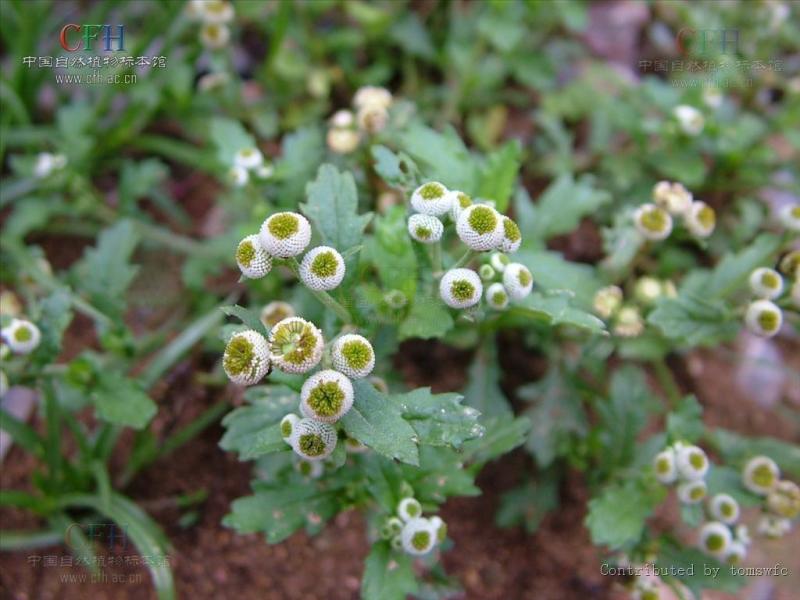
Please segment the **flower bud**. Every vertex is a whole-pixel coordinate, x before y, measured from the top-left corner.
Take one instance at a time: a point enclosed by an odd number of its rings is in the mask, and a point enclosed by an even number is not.
[[[442,223],[437,217],[430,215],[417,213],[410,216],[408,220],[407,228],[409,233],[412,238],[419,242],[427,244],[432,244],[440,241],[443,233],[444,227]]]
[[[406,497],[399,502],[397,508],[397,515],[405,522],[422,516],[422,508],[420,503],[413,497]]]
[[[227,343],[223,357],[223,369],[231,381],[239,385],[253,385],[259,382],[268,372],[270,365],[270,358],[269,347],[265,338],[259,333],[253,330],[248,330],[234,334]]]
[[[795,232],[800,232],[800,204],[791,204],[783,207],[780,213],[780,220],[784,227],[790,231]]]
[[[772,337],[778,333],[782,325],[783,317],[781,309],[769,300],[758,300],[753,302],[748,306],[745,317],[745,324],[750,331],[755,334],[764,337]]]
[[[699,535],[699,547],[706,553],[712,556],[720,558],[724,557],[728,551],[733,540],[730,530],[727,525],[717,521],[706,522],[701,528]]]
[[[438,182],[433,181],[424,184],[417,188],[412,194],[410,202],[413,209],[419,213],[434,216],[441,216],[447,213],[451,208],[452,199],[446,187],[442,184]]]
[[[493,280],[496,274],[495,269],[489,264],[484,264],[479,267],[478,273],[482,280],[487,282]]]
[[[800,513],[800,488],[793,482],[788,480],[778,481],[776,486],[770,491],[767,497],[767,506],[770,511],[776,515],[788,519],[795,519]]]
[[[637,229],[646,239],[654,241],[660,241],[665,239],[670,235],[673,225],[671,216],[667,211],[653,204],[643,204],[634,212],[634,223]]]
[[[240,149],[234,156],[234,165],[241,167],[247,170],[253,170],[262,165],[263,163],[263,156],[259,149],[252,147]]]
[[[309,244],[311,237],[311,227],[307,219],[298,213],[292,212],[280,212],[272,215],[265,220],[261,227],[259,235],[263,247],[270,255],[282,258],[288,258],[301,254]]]
[[[473,250],[480,251],[498,249],[505,236],[505,231],[501,215],[493,208],[484,204],[472,204],[462,211],[456,224],[456,232],[463,243]]]
[[[357,90],[353,98],[353,105],[358,109],[370,106],[377,106],[385,109],[389,107],[393,101],[392,94],[385,88],[373,86],[365,86]]]
[[[295,461],[295,470],[303,476],[310,479],[317,479],[323,475],[324,471],[324,467],[322,461],[312,461],[302,459]]]
[[[247,169],[238,165],[234,165],[227,171],[227,178],[231,185],[238,188],[244,187],[249,182],[249,175]]]
[[[745,488],[758,495],[767,496],[775,487],[780,479],[780,471],[776,463],[772,459],[765,456],[756,456],[748,461],[743,468],[742,477],[742,481]]]
[[[295,426],[291,441],[292,448],[298,455],[307,460],[321,460],[330,456],[336,447],[337,439],[336,431],[331,425],[307,418],[303,418]]]
[[[445,303],[452,308],[461,309],[473,306],[479,302],[483,291],[482,281],[476,272],[469,269],[463,268],[458,268],[447,271],[440,280],[440,296]]]
[[[230,30],[226,25],[218,23],[207,23],[202,26],[200,34],[200,39],[203,45],[208,48],[214,50],[220,49],[228,45],[230,38]]]
[[[205,23],[214,23],[219,24],[228,23],[232,21],[234,17],[234,9],[232,3],[226,0],[208,0],[203,3],[202,8],[198,10],[200,16]]]
[[[678,474],[676,463],[675,451],[671,448],[667,448],[655,456],[653,463],[656,477],[662,484],[668,485],[673,483],[677,480]]]
[[[533,284],[533,278],[528,268],[520,263],[509,263],[505,268],[503,272],[503,284],[510,299],[517,300],[521,300],[528,296],[531,292]]]
[[[771,300],[780,296],[783,290],[783,280],[780,274],[771,268],[762,267],[753,270],[749,278],[749,283],[752,293],[759,298],[764,299]]]
[[[453,223],[457,223],[459,217],[463,210],[473,204],[472,199],[466,194],[460,191],[454,190],[449,191],[451,205],[449,214]]]
[[[676,450],[676,464],[679,475],[682,479],[692,481],[701,479],[707,474],[709,467],[709,461],[704,451],[696,445],[683,445]]]
[[[502,220],[504,235],[497,248],[502,252],[507,253],[513,253],[517,251],[521,245],[522,239],[521,233],[518,224],[511,219],[503,215]]]
[[[705,238],[709,236],[713,233],[716,223],[716,214],[713,208],[701,201],[694,201],[686,213],[684,223],[688,230],[696,237],[701,238]]]
[[[707,496],[707,484],[702,480],[693,480],[688,481],[684,481],[677,486],[677,494],[680,501],[685,504],[696,504],[702,501]]]
[[[312,323],[299,317],[291,317],[278,322],[269,334],[269,345],[273,362],[279,369],[289,373],[304,373],[310,370],[318,364],[321,358],[324,346],[323,334]]]
[[[674,108],[673,113],[683,133],[690,136],[696,136],[700,134],[704,127],[704,118],[701,112],[693,107],[686,105],[680,105]]]
[[[260,319],[267,329],[271,329],[279,322],[284,319],[295,316],[295,311],[291,304],[281,301],[272,301],[264,306],[260,314]]]
[[[272,267],[272,257],[262,248],[258,235],[251,235],[246,237],[238,244],[236,252],[236,261],[240,270],[245,277],[252,279],[257,279],[266,276],[270,271]]]
[[[426,554],[432,550],[435,545],[436,539],[436,531],[429,520],[424,518],[415,518],[405,523],[401,535],[403,550],[407,553],[416,556],[421,556]]]
[[[300,419],[295,413],[289,413],[283,417],[280,423],[280,427],[282,438],[289,444],[295,428]]]
[[[600,288],[595,294],[593,300],[593,306],[595,313],[604,319],[608,319],[612,316],[621,308],[623,299],[623,292],[618,286],[613,285]]]
[[[663,288],[660,281],[652,277],[645,276],[638,279],[634,287],[634,298],[644,306],[651,306],[663,294]]]
[[[330,150],[338,154],[348,154],[353,152],[357,149],[360,142],[360,136],[358,132],[352,129],[346,128],[330,128],[326,135],[326,143]]]
[[[504,254],[500,252],[494,252],[490,257],[490,264],[497,272],[502,273],[507,265],[511,262],[509,258]]]
[[[344,416],[352,407],[354,396],[353,388],[349,379],[337,371],[328,369],[317,372],[305,381],[301,390],[301,400],[300,409],[303,416],[312,419],[325,423],[334,423]]]
[[[613,333],[620,337],[637,337],[644,331],[644,322],[641,313],[637,307],[633,306],[624,306],[616,313],[615,322],[613,328]]]
[[[495,310],[503,310],[509,305],[509,298],[505,288],[502,283],[492,283],[486,290],[485,298],[488,305]]]
[[[672,183],[665,181],[661,181],[656,184],[653,189],[653,199],[655,204],[672,214],[676,216],[684,215],[688,210],[692,203],[693,198],[691,193],[680,183]]]
[[[714,495],[709,502],[709,512],[713,518],[726,524],[731,525],[738,520],[740,513],[740,508],[738,503],[731,495],[722,493]]]
[[[318,246],[309,251],[304,257],[299,269],[299,275],[302,282],[310,289],[316,291],[329,291],[339,286],[345,275],[346,269],[343,257],[336,249],[326,246]]]
[[[353,334],[345,334],[335,340],[330,351],[334,368],[348,377],[358,379],[368,376],[373,370],[375,363],[375,355],[371,343],[361,335]]]

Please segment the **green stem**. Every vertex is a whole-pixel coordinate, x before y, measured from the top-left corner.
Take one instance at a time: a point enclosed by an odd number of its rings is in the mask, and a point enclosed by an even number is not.
[[[682,396],[681,392],[675,380],[672,372],[665,362],[663,358],[653,360],[652,364],[659,383],[666,395],[669,403],[672,408],[676,407]]]
[[[441,240],[431,246],[431,261],[433,273],[433,277],[437,279],[441,277],[443,273],[442,261],[442,257]]]
[[[450,269],[453,269],[461,267],[469,263],[478,253],[472,249],[468,249],[458,260],[457,262],[450,267]]]

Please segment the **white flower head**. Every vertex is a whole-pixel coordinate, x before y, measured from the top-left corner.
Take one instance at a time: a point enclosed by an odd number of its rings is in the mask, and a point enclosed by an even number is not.
[[[462,242],[470,248],[477,251],[484,251],[498,249],[504,238],[505,232],[502,217],[494,208],[485,204],[472,204],[462,211],[456,224],[456,231]]]
[[[676,451],[676,464],[680,478],[691,481],[701,479],[705,476],[709,468],[709,461],[705,452],[699,447],[695,445],[682,445]]]
[[[736,541],[742,544],[746,547],[750,545],[752,541],[749,531],[748,525],[740,524],[734,528],[734,537]]]
[[[674,483],[678,477],[675,452],[673,448],[667,448],[656,455],[653,462],[653,466],[655,471],[656,477],[662,484],[668,485]]]
[[[426,554],[432,550],[436,542],[437,529],[433,527],[429,519],[421,518],[416,518],[405,523],[401,535],[403,550],[407,553],[416,556],[421,556]]]
[[[510,299],[517,300],[521,300],[531,293],[533,285],[533,277],[528,268],[524,265],[520,263],[509,263],[505,268],[503,272],[503,284]]]
[[[685,216],[684,223],[686,227],[695,237],[702,238],[706,238],[712,234],[716,225],[716,213],[713,208],[701,201],[693,201]]]
[[[24,319],[14,318],[0,333],[12,352],[16,354],[29,354],[37,348],[41,339],[41,334],[39,328],[33,323]]]
[[[327,369],[318,372],[309,377],[304,383],[301,390],[301,400],[300,409],[303,416],[327,423],[334,423],[344,416],[352,407],[354,396],[352,384],[348,378],[338,371]]]
[[[67,160],[65,156],[61,154],[53,154],[46,152],[37,155],[37,158],[34,167],[34,176],[39,179],[43,179],[47,177],[55,171],[60,169],[66,166]]]
[[[447,525],[437,514],[429,519],[432,526],[436,532],[436,541],[439,543],[443,542],[447,536]]]
[[[227,178],[231,185],[238,188],[245,186],[249,180],[249,174],[246,168],[239,165],[234,165],[227,171]]]
[[[665,210],[653,204],[647,203],[638,207],[634,213],[634,223],[636,228],[646,239],[654,241],[660,241],[666,239],[672,231],[673,223],[671,215]]]
[[[730,528],[725,524],[718,521],[711,521],[706,523],[700,528],[699,537],[699,547],[706,553],[717,558],[721,558],[725,556],[733,540]]]
[[[637,301],[646,306],[650,306],[654,304],[657,299],[662,296],[664,289],[662,284],[658,279],[648,276],[643,276],[638,279],[634,286],[634,296]]]
[[[286,414],[280,422],[280,428],[282,437],[287,443],[291,443],[292,436],[295,428],[301,419],[299,416],[293,413]]]
[[[780,479],[780,471],[778,466],[771,458],[764,456],[756,456],[748,461],[743,468],[742,477],[742,481],[745,488],[758,495],[767,496],[772,489],[774,489]]]
[[[638,307],[632,306],[624,306],[616,312],[613,328],[613,333],[620,337],[637,337],[644,331],[644,322],[641,312]]]
[[[380,105],[367,105],[359,109],[357,113],[357,121],[360,129],[370,134],[375,134],[385,129],[388,123],[389,115],[388,110]]]
[[[686,135],[692,136],[696,136],[700,134],[704,127],[704,118],[701,112],[692,106],[684,105],[680,105],[674,108],[673,113],[678,122],[681,129]]]
[[[334,368],[348,377],[358,379],[368,376],[373,370],[375,363],[375,355],[372,345],[365,337],[355,334],[345,334],[336,339],[331,348],[331,355]]]
[[[324,345],[322,333],[314,324],[299,317],[289,317],[276,324],[270,332],[269,339],[269,347],[274,365],[283,371],[290,373],[304,373],[315,367],[319,362],[322,356]]]
[[[756,300],[748,306],[745,316],[745,323],[748,329],[757,335],[764,337],[771,337],[777,334],[782,326],[783,318],[781,309],[775,304],[768,300]]]
[[[774,488],[769,493],[767,497],[767,508],[774,514],[780,517],[788,519],[795,519],[800,513],[800,487],[792,481],[786,480],[778,482]]]
[[[479,302],[483,292],[483,286],[479,276],[475,271],[464,268],[456,268],[446,272],[441,279],[439,288],[440,296],[445,303],[452,308],[461,309],[467,308],[473,306]]]
[[[740,508],[738,503],[730,494],[720,493],[712,497],[709,502],[709,512],[714,519],[729,525],[733,524],[738,520],[740,513]]]
[[[274,169],[272,165],[268,164],[262,164],[254,169],[254,173],[258,179],[269,179],[274,174]]]
[[[349,110],[339,110],[333,114],[329,121],[331,127],[341,129],[354,127],[355,119],[353,112]]]
[[[267,340],[259,333],[253,330],[248,330],[234,334],[227,343],[223,357],[223,369],[231,381],[239,385],[253,385],[259,382],[268,372],[270,365],[270,355]]]
[[[509,305],[509,297],[505,287],[501,283],[497,282],[488,286],[486,290],[485,297],[487,303],[493,310],[503,310]]]
[[[295,311],[291,304],[281,301],[271,301],[262,308],[260,315],[261,322],[269,329],[273,328],[277,323],[284,319],[295,316]]]
[[[419,242],[427,244],[432,244],[440,241],[444,230],[443,223],[436,217],[431,215],[418,213],[410,216],[408,220],[407,227],[409,233],[412,238]]]
[[[412,193],[410,201],[412,208],[419,213],[435,216],[441,216],[447,214],[451,207],[452,198],[447,189],[443,184],[435,181],[431,181],[420,186]]]
[[[331,455],[337,445],[337,433],[332,425],[308,418],[303,418],[295,425],[291,441],[292,449],[304,459],[312,461],[324,459]]]
[[[784,227],[793,232],[800,232],[800,204],[789,204],[791,205],[784,206],[780,212],[780,220]]]
[[[515,253],[519,248],[522,242],[522,237],[519,227],[515,221],[503,215],[502,220],[504,235],[498,247],[499,250],[504,253]]]
[[[210,49],[215,50],[223,48],[228,44],[231,35],[229,27],[225,24],[214,22],[207,22],[202,27],[200,33],[200,39],[204,46]]]
[[[498,273],[502,273],[507,265],[511,262],[509,258],[504,254],[500,252],[493,252],[490,258],[490,264]]]
[[[612,316],[621,308],[623,300],[623,292],[621,288],[615,285],[611,285],[598,289],[593,298],[593,306],[595,313],[604,319],[608,319]]]
[[[484,282],[488,282],[493,280],[497,274],[494,268],[489,264],[484,264],[479,267],[478,273],[480,277]]]
[[[773,269],[765,267],[754,269],[749,278],[749,285],[754,295],[760,298],[770,300],[779,297],[783,290],[783,280],[780,274]]]
[[[655,204],[672,214],[677,216],[685,214],[691,206],[693,199],[692,194],[680,183],[673,183],[666,181],[660,181],[654,186],[652,194]]]
[[[205,23],[221,24],[228,23],[232,21],[234,17],[234,9],[230,1],[224,0],[210,0],[203,2],[202,9],[198,12]]]
[[[234,159],[234,164],[248,170],[254,170],[263,164],[263,155],[259,149],[254,147],[249,147],[247,148],[243,148],[236,152]]]
[[[450,210],[449,212],[452,222],[457,223],[459,217],[461,213],[465,209],[473,204],[471,197],[463,192],[456,190],[450,190],[448,193],[450,197]]]
[[[326,142],[330,150],[338,154],[348,154],[353,152],[357,149],[360,142],[360,134],[355,130],[347,128],[330,128],[326,135]]]
[[[399,535],[402,531],[404,524],[403,520],[393,516],[386,519],[381,527],[380,534],[384,539],[389,539]]]
[[[800,280],[800,250],[791,250],[782,257],[779,262],[779,270],[786,276]]]
[[[422,516],[422,508],[420,503],[413,497],[405,497],[398,503],[397,510],[398,516],[405,522],[418,518]]]
[[[391,105],[393,98],[391,93],[385,88],[374,86],[365,86],[358,89],[353,98],[353,105],[358,109],[370,106],[374,106],[386,109]]]
[[[300,459],[295,462],[295,469],[304,477],[311,479],[318,479],[324,474],[324,466],[322,461],[318,460],[311,461],[311,460]]]
[[[747,550],[746,546],[741,542],[734,540],[730,544],[726,552],[722,558],[724,562],[730,565],[738,565],[746,558]]]
[[[345,275],[346,269],[343,257],[336,249],[326,246],[318,246],[309,251],[304,257],[299,269],[300,279],[307,287],[315,291],[332,290],[339,286]]]
[[[312,232],[310,224],[304,216],[295,212],[280,212],[272,215],[265,220],[261,227],[259,235],[263,247],[270,255],[281,258],[287,258],[300,255],[310,243]]]
[[[704,480],[695,480],[691,481],[684,481],[677,486],[677,494],[680,501],[685,504],[696,504],[702,501],[707,496],[707,486]]]
[[[258,235],[250,235],[241,240],[237,247],[235,258],[238,266],[244,276],[251,279],[257,279],[266,276],[270,271],[272,267],[272,258],[264,249],[261,245],[260,240]]]

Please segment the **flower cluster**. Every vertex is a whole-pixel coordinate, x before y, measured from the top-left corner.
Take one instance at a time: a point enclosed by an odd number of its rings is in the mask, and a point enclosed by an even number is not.
[[[234,19],[234,8],[231,2],[226,0],[190,0],[187,6],[187,13],[191,19],[201,21],[202,25],[199,36],[201,41],[205,47],[214,50],[222,48],[228,44],[231,34],[228,24]]]
[[[635,302],[625,303],[623,291],[619,286],[612,285],[601,288],[595,294],[593,300],[593,309],[598,316],[612,324],[611,330],[617,337],[637,337],[643,332],[645,324],[641,308],[649,309],[659,297],[675,297],[677,293],[674,284],[668,280],[660,280],[650,277],[641,277],[634,285],[633,298]]]
[[[775,270],[764,266],[756,269],[750,274],[749,281],[750,290],[755,298],[747,307],[745,315],[745,323],[748,329],[757,335],[765,337],[771,337],[777,334],[783,323],[783,314],[781,308],[772,301],[776,299],[784,292],[784,283],[781,274]]]
[[[231,184],[235,187],[244,187],[250,180],[251,174],[260,179],[267,179],[272,175],[273,171],[272,167],[265,163],[263,155],[259,149],[254,147],[248,147],[238,150],[233,158],[233,164],[228,173],[228,178]]]
[[[352,101],[356,112],[344,109],[338,111],[329,119],[329,127],[326,139],[328,147],[334,152],[341,154],[348,154],[356,150],[359,144],[363,133],[369,135],[377,133],[383,130],[388,122],[388,110],[393,100],[391,93],[384,88],[369,86],[358,89]]]
[[[792,481],[782,480],[779,467],[771,458],[764,456],[755,456],[744,465],[742,472],[742,484],[751,492],[765,498],[762,508],[764,512],[758,527],[759,533],[771,538],[780,538],[792,529],[792,521],[800,515],[800,487]]]
[[[656,477],[663,485],[672,485],[677,483],[677,493],[681,502],[685,504],[696,504],[702,501],[707,495],[707,486],[705,482],[705,477],[709,469],[710,463],[704,451],[696,445],[692,445],[681,442],[676,442],[656,455],[653,462]]]
[[[243,275],[248,278],[255,279],[266,276],[272,268],[273,259],[293,259],[303,253],[309,244],[312,236],[311,225],[305,217],[296,212],[280,212],[269,216],[262,225],[258,234],[249,235],[240,241],[236,251],[236,261]],[[346,269],[343,257],[336,249],[328,246],[318,246],[307,252],[299,264],[295,263],[299,278],[310,289],[316,291],[329,291],[339,286],[345,275]]]
[[[668,238],[673,229],[673,217],[681,218],[686,229],[694,236],[698,238],[706,238],[712,234],[716,225],[716,214],[713,208],[701,201],[693,199],[692,195],[682,184],[661,181],[654,186],[652,194],[654,203],[646,203],[638,207],[634,213],[634,225],[644,238],[653,241],[660,241]]]
[[[442,300],[451,308],[462,309],[473,307],[484,297],[488,306],[496,310],[505,309],[510,300],[522,300],[532,291],[533,278],[529,269],[524,264],[511,262],[507,255],[516,252],[521,245],[522,237],[518,225],[510,218],[501,214],[490,204],[473,202],[466,193],[455,190],[449,190],[441,183],[433,181],[419,186],[411,195],[410,204],[415,213],[410,216],[407,223],[408,233],[416,241],[425,244],[435,244],[441,241],[445,228],[443,220],[446,216],[455,226],[456,234],[471,252],[495,251],[478,272],[468,268],[456,267],[449,270],[441,277],[439,289]],[[484,295],[484,282],[487,286]],[[496,276],[499,280],[493,283]]]
[[[437,544],[442,542],[446,539],[447,527],[444,521],[438,516],[427,518],[423,517],[422,505],[414,497],[405,497],[397,504],[396,515],[386,519],[380,531],[381,537],[390,540],[393,547],[414,556],[421,556],[429,553]]]

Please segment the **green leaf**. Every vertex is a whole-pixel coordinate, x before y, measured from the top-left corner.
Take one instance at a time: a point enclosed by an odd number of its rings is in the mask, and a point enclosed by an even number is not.
[[[501,495],[500,506],[495,517],[496,524],[501,527],[512,527],[522,524],[529,535],[537,531],[542,520],[548,513],[558,507],[558,479],[552,475],[544,477],[540,480],[531,480]]]
[[[289,447],[282,438],[279,425],[280,420],[287,414],[297,410],[299,398],[297,393],[283,386],[256,386],[248,389],[245,398],[249,404],[232,410],[221,422],[226,431],[220,442],[220,447],[227,451],[238,452],[240,461],[250,460],[271,452],[289,451]]]
[[[564,174],[549,185],[532,209],[525,210],[526,218],[518,220],[524,240],[530,240],[529,244],[543,245],[545,241],[554,236],[571,232],[577,227],[584,216],[594,213],[600,207],[610,202],[611,196],[608,192],[594,188],[594,179],[587,175],[576,181],[571,174]]]
[[[573,436],[585,436],[588,428],[585,412],[577,392],[571,382],[560,369],[552,368],[542,381],[522,386],[518,391],[518,397],[534,404],[525,412],[531,422],[531,430],[526,446],[541,467],[548,467],[563,451],[562,447]]]
[[[716,344],[736,334],[739,328],[739,323],[721,301],[699,298],[682,294],[675,298],[660,298],[656,307],[646,318],[649,323],[659,328],[664,336],[673,341],[690,346]]]
[[[587,310],[591,309],[595,292],[604,285],[602,281],[597,275],[596,269],[590,265],[568,261],[556,252],[542,250],[538,251],[522,249],[514,256],[514,260],[527,266],[532,274],[537,288],[548,290],[568,290],[574,294],[573,304],[577,307]]]
[[[726,255],[713,270],[708,280],[699,291],[704,298],[721,298],[725,297],[745,283],[751,272],[757,267],[772,264],[774,256],[777,252],[781,242],[779,237],[771,234],[763,233],[750,246],[734,255]]]
[[[336,491],[320,492],[313,483],[286,485],[282,482],[273,484],[259,483],[254,495],[236,499],[231,506],[231,512],[222,519],[223,525],[234,529],[241,534],[264,532],[269,543],[279,543],[304,526],[310,524],[312,519],[317,522],[328,520],[340,510]]]
[[[364,229],[372,217],[372,213],[358,214],[358,198],[354,179],[350,172],[340,173],[333,165],[323,164],[319,169],[316,179],[308,184],[306,190],[307,202],[301,205],[301,209],[307,217],[313,221],[316,228],[321,234],[324,243],[342,252],[362,243]]]
[[[377,391],[368,381],[356,380],[353,384],[355,395],[353,406],[341,420],[347,434],[367,445],[380,454],[414,465],[419,465],[419,453],[415,441],[417,434],[408,422],[401,416],[399,403],[392,398]]]
[[[403,600],[417,592],[417,585],[411,557],[401,552],[393,552],[388,543],[383,541],[375,543],[366,559],[361,588],[361,597],[365,600]]]
[[[675,572],[676,576],[666,576],[665,580],[676,579],[683,583],[698,597],[703,589],[714,589],[734,593],[747,583],[747,578],[736,574],[730,568],[707,556],[697,548],[685,547],[668,538],[662,538],[656,560],[656,569],[671,574]]]
[[[398,327],[398,337],[399,341],[411,338],[429,339],[443,337],[454,325],[453,318],[438,297],[418,296],[414,301],[408,314]]]
[[[110,423],[140,429],[144,428],[156,413],[157,409],[156,405],[143,390],[137,382],[118,373],[106,371],[97,372],[98,382],[91,394],[91,400],[95,407],[98,417]]]
[[[225,306],[221,307],[222,312],[229,316],[234,316],[250,329],[254,330],[261,334],[266,336],[268,333],[265,326],[261,320],[259,314],[255,310],[246,308],[238,305],[233,305],[231,306]]]
[[[386,291],[396,289],[402,291],[409,300],[415,297],[417,276],[417,262],[409,235],[406,228],[406,211],[404,207],[396,206],[385,214],[377,218],[374,223],[374,233],[365,240],[362,263],[367,262],[372,264],[377,270],[380,281]]]
[[[102,231],[99,235],[96,247],[87,250],[82,259],[72,268],[72,278],[76,287],[88,295],[92,304],[103,312],[121,317],[125,304],[125,293],[138,271],[138,267],[128,263],[139,240],[139,236],[132,220],[124,219],[113,226]]]
[[[484,433],[481,438],[471,440],[465,443],[463,455],[465,460],[475,464],[482,465],[501,456],[522,445],[526,439],[531,427],[530,420],[523,416],[515,418],[511,413],[506,415],[488,418],[482,418],[482,423],[484,427]]]
[[[525,316],[541,324],[554,326],[561,324],[569,325],[595,333],[605,332],[605,325],[603,321],[590,313],[571,305],[574,294],[569,290],[559,289],[533,293],[509,309],[510,314]]]
[[[429,388],[418,388],[410,392],[394,396],[395,401],[399,403],[402,416],[409,422],[416,432],[422,444],[460,448],[465,441],[483,436],[484,428],[478,424],[479,411],[462,405],[463,396],[455,393],[432,394]]]
[[[217,157],[220,164],[229,167],[233,165],[236,153],[241,150],[247,148],[256,148],[256,142],[252,135],[247,132],[240,122],[226,118],[217,117],[212,119],[210,127],[210,137],[217,149]]]
[[[704,430],[704,425],[702,419],[702,408],[697,400],[692,394],[683,398],[675,409],[667,415],[666,428],[670,438],[673,441],[684,440],[693,443],[697,442],[703,434]]]
[[[399,135],[399,142],[401,147],[420,167],[426,176],[426,180],[437,180],[449,188],[463,191],[468,194],[476,188],[477,165],[463,142],[452,128],[448,128],[444,134],[422,125],[414,124]]]
[[[42,365],[52,362],[57,358],[61,351],[63,334],[73,318],[72,305],[69,293],[63,290],[57,290],[42,300],[38,307],[38,314],[36,318],[36,322],[41,332],[41,341],[35,352],[35,360]]]
[[[419,170],[417,166],[409,156],[402,152],[396,154],[386,147],[381,145],[375,145],[371,147],[372,158],[375,161],[374,168],[377,174],[391,187],[407,190],[417,187],[419,176]]]
[[[765,455],[773,459],[784,473],[789,475],[794,479],[800,479],[800,446],[769,437],[749,437],[727,430],[718,428],[708,434],[709,439],[727,463],[732,463],[743,466],[746,460],[757,455]]]
[[[324,158],[326,146],[322,131],[316,127],[309,126],[301,128],[294,132],[284,136],[282,143],[282,157],[276,162],[274,177],[282,183],[281,201],[283,206],[294,210],[301,198],[308,182],[312,177]]]
[[[473,362],[469,369],[467,386],[464,391],[465,404],[478,410],[485,417],[507,416],[511,414],[511,408],[507,399],[499,386],[500,372],[497,360],[497,352],[495,343],[491,340],[487,340],[478,350],[475,354]]]
[[[594,544],[607,546],[612,550],[617,550],[634,545],[641,539],[646,520],[667,493],[661,485],[646,490],[639,481],[629,480],[619,484],[615,484],[605,487],[599,496],[589,501],[589,510],[585,522]]]
[[[522,151],[521,146],[518,140],[511,140],[501,148],[491,153],[487,157],[486,162],[480,170],[480,177],[477,194],[478,197],[494,200],[498,211],[504,213],[508,207],[509,201],[513,192],[515,182],[519,171]]]

